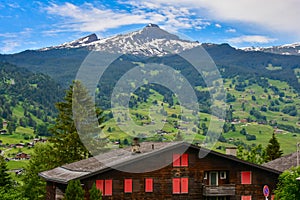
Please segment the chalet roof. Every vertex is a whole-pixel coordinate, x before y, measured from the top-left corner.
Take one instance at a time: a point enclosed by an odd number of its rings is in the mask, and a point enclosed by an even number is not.
[[[271,168],[282,172],[286,170],[291,168],[292,167],[296,167],[297,165],[297,152],[294,152],[294,153],[287,155],[283,156],[279,158],[264,164],[263,165],[263,166]]]
[[[172,142],[168,143],[164,142],[155,143],[151,142],[145,142],[140,144],[140,151],[143,153],[131,154],[130,147],[122,149],[115,149],[105,153],[100,154],[100,155],[58,167],[51,170],[45,171],[38,174],[48,181],[51,181],[65,184],[71,180],[77,179],[81,179],[105,172],[113,167],[122,166],[129,164],[149,156],[154,156],[165,151],[168,151],[176,148],[185,147],[189,147],[197,149],[201,149],[209,153],[241,163],[275,173],[280,174],[281,172],[270,168],[255,164],[244,161],[239,159],[234,156],[227,155],[220,153],[184,142]],[[154,145],[154,149],[152,149],[152,145]]]

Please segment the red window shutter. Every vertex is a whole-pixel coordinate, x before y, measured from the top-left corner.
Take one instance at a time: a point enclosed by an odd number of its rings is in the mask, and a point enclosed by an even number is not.
[[[188,154],[183,154],[181,157],[181,166],[186,167],[188,167]]]
[[[251,200],[253,198],[250,196],[241,196],[241,200]]]
[[[189,182],[188,178],[181,178],[181,193],[186,194],[188,193],[188,182]]]
[[[181,182],[180,178],[173,178],[173,194],[180,194],[180,180]]]
[[[125,179],[124,182],[124,192],[127,193],[132,193],[132,179]]]
[[[151,178],[146,178],[145,181],[145,192],[153,192],[153,179]]]
[[[245,172],[241,172],[241,183],[244,184],[251,184],[251,171],[243,171]]]
[[[173,154],[173,167],[180,167],[181,163],[180,162],[180,154]]]
[[[105,191],[104,195],[107,196],[112,196],[112,180],[105,180]]]
[[[96,180],[96,188],[100,190],[103,195],[104,192],[104,180]]]

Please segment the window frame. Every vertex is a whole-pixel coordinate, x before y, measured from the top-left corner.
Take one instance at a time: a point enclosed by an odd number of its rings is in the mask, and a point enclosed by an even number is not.
[[[174,153],[173,156],[172,161],[173,161],[172,163],[173,167],[188,167],[189,165],[189,154],[187,153],[180,154]]]
[[[181,155],[179,154],[173,154],[173,167],[181,167]]]
[[[174,195],[181,194],[188,194],[189,192],[189,177],[175,177],[177,178],[172,178],[172,194],[176,194]]]
[[[146,193],[150,193],[153,192],[154,187],[154,183],[153,178],[145,178],[145,191]]]
[[[241,200],[252,200],[252,196],[250,195],[242,195],[241,198]]]
[[[246,185],[248,185],[252,184],[252,171],[242,171],[241,174],[241,184]],[[246,173],[249,173],[250,178],[249,176],[249,181],[244,180],[245,178],[244,177]]]
[[[131,178],[128,178],[124,179],[124,186],[123,184],[124,188],[123,186],[124,192],[125,193],[132,193],[133,191],[133,180]]]
[[[203,179],[206,180],[208,179],[208,172],[206,171],[205,170]]]
[[[113,192],[113,180],[111,179],[98,179],[96,181],[95,180],[96,188],[100,190],[103,196],[112,196]],[[110,184],[110,186],[106,186],[108,185]],[[100,184],[100,188],[99,186]]]
[[[220,171],[220,179],[222,180],[227,179],[227,172],[225,171]]]

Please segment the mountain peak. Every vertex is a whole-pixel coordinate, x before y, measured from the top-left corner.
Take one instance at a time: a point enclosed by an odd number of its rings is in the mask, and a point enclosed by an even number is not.
[[[76,45],[83,44],[87,44],[95,41],[99,39],[98,38],[96,34],[94,33],[92,34],[91,34],[87,36],[80,38],[74,41],[70,42],[71,43],[76,46]]]
[[[162,29],[156,24],[148,23],[143,29],[129,33],[123,34],[101,39],[98,39],[96,35],[92,34],[70,42],[57,46],[41,49],[42,50],[58,49],[67,48],[80,48],[84,47],[90,50],[97,51],[104,51],[118,53],[130,54],[150,56],[162,56],[168,54],[181,52],[185,50],[193,48],[200,45],[198,42],[189,41],[180,39],[178,36],[168,32]]]
[[[145,27],[147,28],[151,27],[160,28],[157,24],[154,24],[150,23]]]

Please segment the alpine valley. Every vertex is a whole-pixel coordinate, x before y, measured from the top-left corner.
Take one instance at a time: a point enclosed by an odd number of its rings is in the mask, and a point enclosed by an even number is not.
[[[167,116],[167,122],[163,128],[154,132],[151,139],[159,141],[170,141],[180,137],[195,137],[194,141],[200,143],[204,141],[209,126],[211,110],[210,94],[218,95],[220,89],[226,91],[226,116],[222,134],[216,148],[223,152],[226,146],[239,145],[249,148],[260,144],[266,146],[273,133],[275,133],[285,154],[296,151],[296,143],[300,141],[300,74],[300,44],[286,45],[278,47],[237,49],[227,44],[211,44],[181,39],[176,35],[167,32],[154,24],[150,24],[142,29],[133,32],[100,39],[94,34],[69,42],[60,45],[34,50],[27,50],[16,54],[0,55],[0,65],[1,76],[0,84],[1,96],[0,120],[9,123],[13,120],[16,127],[10,134],[0,135],[1,144],[19,143],[30,140],[26,136],[42,135],[38,129],[39,125],[51,126],[51,120],[55,113],[54,103],[62,100],[63,89],[67,89],[75,78],[80,66],[88,54],[93,51],[116,53],[123,55],[115,60],[104,73],[98,84],[98,88],[95,92],[96,104],[105,111],[106,119],[104,130],[109,136],[109,140],[113,145],[116,141],[126,144],[130,138],[117,126],[125,119],[121,118],[114,120],[110,111],[110,97],[116,83],[126,72],[137,66],[141,66],[151,63],[165,64],[180,72],[189,82],[195,90],[200,106],[200,124],[184,119],[187,122],[179,126],[177,122],[181,120],[180,106],[177,97],[167,88],[153,84],[145,84],[132,94],[130,102],[130,116],[137,124],[142,125],[151,123],[151,118],[147,111],[153,104],[161,106],[161,112]],[[204,48],[214,61],[223,79],[224,88],[211,91],[206,85],[200,74],[178,54],[199,47]],[[30,119],[37,122],[29,125]],[[144,133],[136,133],[142,138]],[[9,127],[5,126],[0,129],[5,130]]]

